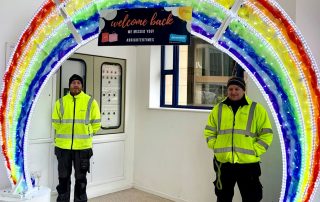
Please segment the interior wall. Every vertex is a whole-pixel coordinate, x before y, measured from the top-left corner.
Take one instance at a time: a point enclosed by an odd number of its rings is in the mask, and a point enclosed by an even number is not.
[[[274,0],[279,3],[279,5],[283,8],[293,21],[297,20],[296,19],[296,4],[297,6],[296,2],[298,1],[294,0]]]
[[[9,1],[2,2],[0,9],[0,23],[1,27],[0,38],[0,46],[1,50],[0,59],[0,78],[2,78],[6,64],[5,63],[5,43],[8,42],[15,43],[24,29],[25,29],[29,21],[40,6],[44,0],[33,0],[25,1],[13,0]]]
[[[135,153],[134,164],[134,186],[140,189],[155,193],[174,200],[175,201],[211,201],[214,197],[212,191],[213,187],[212,180],[212,155],[205,145],[202,133],[207,117],[207,113],[178,110],[166,110],[152,109],[148,108],[149,102],[149,79],[153,81],[150,77],[150,69],[159,72],[159,61],[160,55],[150,56],[150,47],[139,47],[137,51],[137,67],[137,74],[136,119]],[[160,89],[150,89],[150,91],[156,91]],[[150,60],[154,65],[150,67]],[[151,47],[155,50],[160,47]]]

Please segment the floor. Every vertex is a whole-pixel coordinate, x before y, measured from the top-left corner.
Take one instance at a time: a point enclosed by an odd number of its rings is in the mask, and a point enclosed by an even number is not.
[[[151,194],[147,193],[137,189],[132,188],[130,189],[129,189],[113,193],[109,194],[99,197],[88,200],[90,202],[173,202],[173,201]]]

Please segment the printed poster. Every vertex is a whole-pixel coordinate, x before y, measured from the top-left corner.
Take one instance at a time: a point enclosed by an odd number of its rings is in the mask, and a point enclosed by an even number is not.
[[[98,45],[101,46],[137,45],[189,45],[190,43],[191,22],[192,16],[192,7],[167,7],[165,8],[142,8],[132,9],[110,10],[105,10],[100,13],[100,17]]]

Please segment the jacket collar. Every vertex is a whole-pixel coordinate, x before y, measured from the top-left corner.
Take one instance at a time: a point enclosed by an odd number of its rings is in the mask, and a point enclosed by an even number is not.
[[[81,97],[85,94],[82,90],[78,95],[74,96],[71,95],[70,92],[66,95],[71,98],[74,97],[76,99]]]
[[[228,98],[228,97],[221,102],[224,104],[225,104],[229,106],[237,105],[242,107],[243,106],[251,104],[253,102],[245,95],[238,101],[233,101]]]

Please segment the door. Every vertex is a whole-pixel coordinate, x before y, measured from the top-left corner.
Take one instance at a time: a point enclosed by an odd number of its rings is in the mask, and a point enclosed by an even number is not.
[[[69,58],[66,62],[64,62],[57,74],[57,96],[61,97],[65,95],[69,92],[69,78],[74,74],[81,75],[84,81],[83,88],[84,92],[94,97],[99,104],[101,115],[101,128],[96,135],[101,135],[119,133],[124,133],[125,95],[125,70],[126,60],[122,59],[97,56],[76,53]]]

